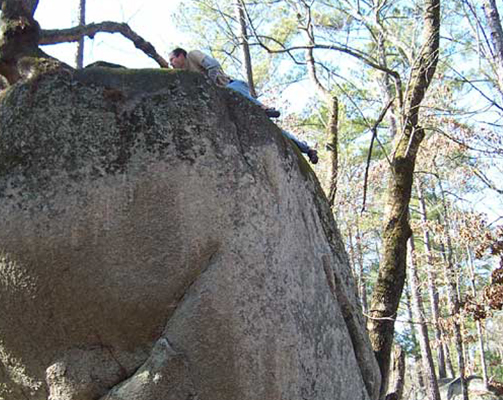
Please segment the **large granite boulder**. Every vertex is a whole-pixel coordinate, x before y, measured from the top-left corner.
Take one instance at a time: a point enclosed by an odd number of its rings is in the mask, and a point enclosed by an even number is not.
[[[160,70],[128,70],[92,68],[43,75],[5,90],[0,96],[0,399],[7,400],[226,400],[369,399],[377,397],[380,378],[357,302],[347,257],[316,177],[301,155],[259,108],[237,94],[213,86],[198,74]]]

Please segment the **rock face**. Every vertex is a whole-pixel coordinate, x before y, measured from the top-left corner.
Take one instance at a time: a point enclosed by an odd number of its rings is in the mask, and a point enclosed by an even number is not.
[[[140,71],[95,68],[42,76],[4,91],[0,101],[0,399],[6,400],[225,400],[376,399],[380,378],[356,300],[347,257],[318,182],[302,156],[258,108],[236,94],[210,85],[201,75],[170,71]]]

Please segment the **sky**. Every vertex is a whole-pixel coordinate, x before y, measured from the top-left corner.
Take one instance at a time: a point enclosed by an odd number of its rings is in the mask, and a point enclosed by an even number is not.
[[[160,55],[167,59],[167,55],[171,49],[184,44],[183,35],[178,32],[173,21],[173,13],[181,0],[87,0],[86,7],[86,23],[107,21],[126,22],[139,35],[152,44]],[[84,65],[100,60],[107,61],[123,65],[130,68],[159,68],[158,64],[139,50],[127,39],[120,34],[98,33],[93,40],[86,38],[84,61]],[[77,25],[79,0],[40,0],[35,17],[43,29],[69,28]],[[69,43],[41,47],[45,52],[73,66],[75,65],[76,44]]]
[[[158,53],[167,60],[168,54],[173,48],[180,47],[189,48],[190,39],[177,29],[174,13],[183,1],[179,0],[87,0],[86,7],[86,23],[107,21],[126,22],[139,35],[152,44]],[[135,48],[131,41],[120,34],[99,33],[92,39],[86,38],[84,60],[84,66],[96,61],[106,61],[130,68],[159,68],[158,64],[139,50]],[[78,22],[79,0],[40,0],[35,16],[42,29],[61,29],[76,26]],[[302,111],[313,94],[312,86],[305,81],[279,90],[274,97],[276,100],[274,106],[264,97],[258,98],[263,102],[282,109],[283,115]],[[64,43],[50,46],[41,46],[44,52],[74,67],[77,47],[77,43]]]
[[[176,27],[175,19],[173,15],[182,0],[87,0],[86,23],[106,21],[125,22],[138,34],[153,45],[159,54],[167,60],[169,51],[178,46],[187,48],[188,39]],[[139,50],[127,39],[120,34],[99,33],[92,39],[86,39],[84,65],[101,60],[123,65],[130,68],[159,68],[158,64]],[[67,28],[77,25],[79,0],[40,0],[35,16],[43,29],[50,29]],[[300,112],[308,100],[312,95],[310,86],[306,81],[282,91],[275,106],[281,109],[283,115],[293,112]],[[77,44],[73,43],[48,46],[43,46],[44,51],[74,67]],[[501,214],[501,203],[497,201],[489,206],[485,191],[480,193],[481,198],[478,204],[484,205],[484,211],[490,215],[490,221],[499,218]]]

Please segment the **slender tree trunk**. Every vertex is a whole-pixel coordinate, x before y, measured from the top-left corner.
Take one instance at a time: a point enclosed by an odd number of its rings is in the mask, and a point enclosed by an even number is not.
[[[447,285],[447,295],[451,317],[453,321],[455,346],[457,355],[459,374],[461,380],[461,384],[463,400],[469,400],[468,385],[466,377],[466,371],[461,324],[459,320],[460,316],[460,304],[456,273],[453,259],[452,240],[450,234],[450,226],[447,205],[444,191],[440,179],[439,184],[441,192],[441,198],[444,214],[444,221],[446,236],[446,246],[441,245],[445,262],[444,274]]]
[[[487,22],[490,30],[491,43],[493,47],[493,52],[494,62],[496,65],[496,72],[498,79],[498,85],[500,93],[503,93],[503,31],[499,14],[495,0],[484,0],[483,7],[485,13]]]
[[[436,287],[436,274],[434,270],[434,262],[432,248],[429,231],[427,227],[427,216],[426,203],[424,198],[422,185],[419,179],[416,182],[416,191],[419,199],[421,219],[423,226],[423,237],[428,266],[427,267],[428,290],[432,315],[434,324],[434,330],[437,347],[437,354],[438,374],[439,378],[445,378],[446,376],[445,356],[442,344],[443,341],[439,323],[440,314],[439,309],[439,296]]]
[[[328,104],[330,112],[329,113],[329,119],[327,129],[327,134],[326,147],[329,151],[330,156],[329,161],[329,193],[328,197],[330,206],[333,207],[337,190],[338,170],[338,97],[332,96]]]
[[[77,69],[82,69],[84,61],[84,47],[85,35],[82,35],[78,41],[76,59],[76,65]],[[84,26],[86,23],[86,0],[80,0],[79,7],[79,26]]]
[[[388,104],[395,96],[394,90],[389,74],[385,73],[382,73],[382,80],[381,84],[383,91],[385,95],[383,100],[383,104]],[[396,138],[397,128],[396,107],[393,103],[390,108],[390,111],[387,116],[389,124],[389,131],[392,138]],[[387,67],[387,62],[385,40],[382,34],[378,33],[377,42],[380,64]],[[377,12],[375,16],[376,24],[380,24],[379,18],[379,14]]]
[[[447,376],[455,377],[456,375],[452,362],[452,359],[448,342],[442,344],[444,348],[445,357],[447,370],[448,371],[450,375]],[[445,333],[442,335],[444,339],[445,337]]]
[[[481,320],[477,319],[476,322],[478,338],[479,346],[480,360],[485,388],[489,388],[489,384],[486,357],[485,359],[484,342],[482,326]],[[470,280],[472,292],[473,297],[476,298],[477,293],[476,289],[475,280],[475,269],[473,263],[473,258],[470,250],[467,246],[467,251],[469,262],[470,276]]]
[[[353,266],[353,269],[357,284],[357,292],[361,303],[362,311],[365,316],[367,312],[366,280],[364,266],[364,257],[362,245],[362,240],[359,225],[358,213],[355,209],[356,221],[354,224],[348,224],[346,228],[348,233],[349,247],[350,258]],[[355,226],[356,232],[352,231]]]
[[[406,292],[406,302],[409,320],[411,321],[410,326],[410,339],[412,343],[414,348],[418,348],[418,343],[416,327],[414,323],[414,316],[412,308],[412,302],[410,290],[410,286]],[[415,350],[412,355],[414,360],[415,372],[416,372],[414,376],[417,380],[419,391],[424,391],[425,385],[424,373],[423,372],[421,357]]]
[[[325,102],[329,111],[328,122],[326,129],[327,134],[326,147],[330,153],[329,167],[328,197],[330,206],[333,207],[337,189],[338,169],[338,100],[320,81],[317,75],[313,47],[316,45],[314,37],[314,33],[312,23],[311,8],[306,4],[298,10],[304,9],[307,21],[306,26],[302,28],[307,36],[308,45],[312,46],[306,50],[306,59],[308,74],[318,94]]]
[[[410,87],[403,115],[404,125],[402,131],[395,140],[395,148],[391,164],[391,172],[387,192],[387,203],[386,224],[383,235],[383,260],[381,264],[370,307],[369,331],[372,344],[382,374],[381,398],[385,397],[389,370],[391,348],[394,334],[394,322],[405,281],[407,241],[411,234],[408,217],[408,211],[417,152],[424,137],[424,130],[419,124],[419,109],[434,74],[438,60],[440,20],[440,0],[425,0],[424,7],[423,46],[411,74]]]
[[[356,243],[357,255],[357,259],[359,267],[359,274],[360,278],[358,284],[358,291],[361,302],[363,313],[367,314],[368,310],[367,297],[367,288],[366,284],[367,280],[365,276],[364,263],[364,256],[362,244],[362,238],[360,228],[359,219],[357,216],[356,229],[357,240]],[[358,215],[357,211],[354,212]]]
[[[350,223],[346,224],[346,228],[349,244],[349,248],[348,250],[350,261],[352,268],[353,274],[358,285],[359,285],[360,277],[359,272],[357,267],[356,252],[356,247],[354,243],[355,237],[354,233],[353,232],[352,225],[353,224]]]
[[[257,96],[254,83],[252,67],[250,50],[248,38],[246,19],[244,9],[245,5],[243,0],[236,0],[236,15],[239,22],[239,38],[243,56],[243,71],[245,76],[246,76],[251,95],[256,98]]]
[[[386,397],[386,400],[400,400],[402,399],[405,382],[405,372],[406,368],[405,363],[405,353],[399,345],[395,345],[393,353],[392,382],[392,387]]]
[[[426,386],[427,398],[430,400],[440,400],[440,396],[431,349],[429,341],[428,331],[424,316],[424,312],[420,290],[417,269],[414,254],[415,246],[414,248],[413,236],[410,237],[409,244],[410,255],[409,268],[409,280],[410,284],[414,319],[419,325],[419,339],[423,369],[426,380]]]
[[[349,247],[349,254],[353,272],[357,286],[357,292],[361,305],[363,314],[365,315],[367,311],[365,283],[366,279],[364,275],[363,258],[358,218],[355,224],[348,224],[346,227],[348,233]],[[353,232],[353,226],[356,226],[356,232]]]

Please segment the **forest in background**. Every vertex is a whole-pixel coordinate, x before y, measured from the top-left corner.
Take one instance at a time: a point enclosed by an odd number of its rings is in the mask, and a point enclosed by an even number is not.
[[[267,104],[280,108],[284,115],[276,123],[317,147],[321,162],[313,167],[324,187],[348,251],[376,357],[388,384],[382,387],[381,398],[439,399],[438,382],[458,376],[464,384],[463,399],[469,399],[466,383],[473,374],[482,377],[486,386],[501,387],[503,372],[503,264],[502,183],[503,33],[496,0],[473,1],[405,0],[276,0],[266,1],[193,0],[182,2],[175,18],[188,47],[201,49],[219,60],[230,75],[249,81],[250,88]],[[164,58],[171,49],[152,49],[138,35],[122,25],[103,24],[85,30],[85,0],[81,0],[80,26],[61,35],[42,31],[40,45],[81,39],[75,65],[83,67],[83,36],[94,36],[98,31],[120,32],[162,66],[167,66]],[[17,77],[0,63],[0,72],[8,78],[2,85],[12,84]],[[280,97],[283,92],[291,94],[291,100]]]
[[[283,105],[287,113],[278,123],[312,144],[316,144],[322,159],[314,168],[332,204],[333,213],[346,242],[365,315],[372,335],[373,320],[393,320],[395,333],[393,354],[405,357],[406,369],[396,360],[387,361],[393,371],[386,391],[407,398],[438,398],[438,382],[453,377],[482,376],[486,385],[499,386],[503,380],[503,252],[502,192],[503,36],[496,1],[396,1],[377,0],[305,1],[228,1],[198,0],[185,3],[179,10],[179,24],[192,39],[193,48],[201,48],[220,60],[227,71],[246,80],[273,105],[278,103],[278,94],[294,84],[300,88],[290,92],[305,99],[302,111],[288,114],[288,103]],[[396,299],[376,295],[384,286],[399,291],[404,268],[390,266],[399,256],[385,254],[400,233],[388,229],[398,218],[392,214],[395,207],[408,216],[410,231],[402,234],[407,246],[394,251],[407,252],[403,294]],[[415,151],[415,159],[407,167],[411,176],[410,199],[397,206],[392,198],[403,196],[404,181],[400,182],[401,161]],[[379,302],[398,301],[395,309],[381,306]],[[439,7],[439,20],[430,12]],[[436,49],[433,31],[439,30]],[[420,101],[413,96],[423,89]],[[423,67],[425,78],[417,79]]]

